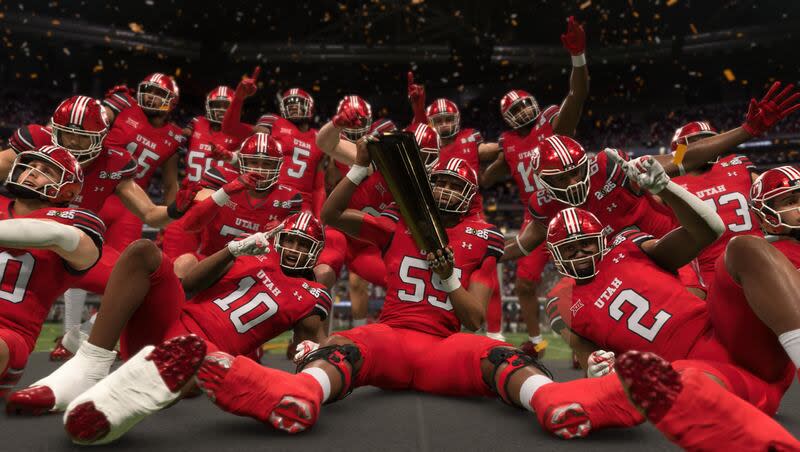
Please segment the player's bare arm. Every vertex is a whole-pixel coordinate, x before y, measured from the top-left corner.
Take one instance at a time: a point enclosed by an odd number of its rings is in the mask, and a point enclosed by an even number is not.
[[[12,167],[17,154],[13,149],[9,148],[0,152],[0,179],[5,180],[9,173]]]
[[[162,179],[164,198],[164,203],[167,205],[175,201],[178,189],[178,162],[179,156],[177,152],[168,159],[162,167]]]
[[[357,144],[357,152],[355,162],[348,174],[339,181],[323,204],[321,212],[321,219],[324,224],[333,226],[351,236],[358,236],[360,232],[365,213],[354,209],[348,209],[349,203],[358,186],[367,176],[370,159],[366,144],[366,139],[362,139]]]
[[[462,286],[454,272],[454,261],[453,250],[448,247],[427,254],[428,266],[438,275],[458,318],[463,326],[472,331],[476,331],[484,324],[486,308],[491,294],[491,288],[480,282],[471,283],[468,289]],[[487,265],[487,260],[483,265]]]
[[[165,226],[175,219],[180,218],[191,205],[191,203],[200,186],[194,186],[184,185],[179,189],[174,201],[168,206],[162,206],[154,204],[144,190],[131,179],[126,179],[118,184],[115,192],[128,210],[130,211],[145,223],[155,228],[161,228]]]
[[[298,344],[306,340],[314,342],[318,344],[323,342],[327,338],[326,329],[322,320],[318,315],[312,315],[305,318],[296,324],[293,331],[293,342]]]
[[[236,258],[226,247],[198,262],[181,281],[184,290],[189,297],[213,285],[232,267]]]
[[[483,188],[488,188],[503,180],[507,179],[510,175],[510,168],[505,160],[503,151],[499,151],[496,158],[481,174],[479,178],[480,186]]]
[[[346,140],[340,140],[341,128],[336,126],[334,121],[336,117],[334,119],[325,124],[318,132],[316,142],[317,146],[326,154],[340,162],[351,166],[355,162],[356,148],[356,144]]]
[[[546,229],[542,224],[537,221],[532,221],[516,236],[512,239],[506,242],[503,255],[499,262],[504,262],[518,259],[529,254],[546,239]]]
[[[494,142],[488,143],[485,142],[478,145],[478,155],[479,161],[483,162],[490,161],[496,161],[501,153],[501,149],[499,143]]]
[[[667,270],[676,271],[696,258],[700,251],[718,238],[725,231],[725,225],[715,210],[680,186],[671,181],[657,161],[647,156],[641,157],[626,163],[615,151],[607,150],[606,154],[612,161],[621,166],[631,180],[654,195],[658,195],[674,212],[681,226],[657,240],[651,240],[643,243],[642,248],[654,261]]]
[[[586,40],[583,26],[576,21],[573,16],[567,19],[567,32],[560,37],[565,48],[572,55],[572,69],[570,77],[570,90],[561,105],[559,114],[552,125],[554,133],[563,135],[572,136],[579,122],[584,102],[588,96],[589,84],[589,78],[585,55]]]
[[[93,266],[100,257],[100,252],[95,242],[86,234],[76,227],[48,220],[25,218],[9,219],[0,221],[0,246],[21,249],[44,249],[52,251],[59,255],[76,270],[84,270]]]

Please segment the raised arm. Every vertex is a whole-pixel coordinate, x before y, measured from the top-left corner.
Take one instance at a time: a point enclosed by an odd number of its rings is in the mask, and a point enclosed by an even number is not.
[[[411,105],[413,113],[413,117],[412,124],[424,123],[427,124],[428,120],[425,110],[426,95],[424,85],[414,83],[414,74],[410,70],[407,74],[407,91],[408,99]]]
[[[128,210],[145,223],[155,228],[162,228],[175,219],[181,218],[189,208],[196,194],[200,189],[199,185],[183,183],[175,196],[175,201],[166,206],[155,205],[142,188],[131,179],[126,179],[118,184],[115,192]]]
[[[567,21],[567,32],[561,35],[562,45],[571,53],[572,63],[572,69],[570,77],[570,90],[561,105],[559,114],[553,124],[553,131],[557,134],[572,136],[579,122],[584,102],[588,96],[589,84],[589,76],[585,56],[585,33],[582,25],[575,21],[574,17],[570,16]]]
[[[482,172],[479,179],[481,188],[488,188],[505,179],[510,176],[510,169],[504,158],[504,153],[501,150],[494,161]]]
[[[342,111],[338,113],[327,123],[322,127],[317,135],[316,144],[325,154],[329,155],[338,161],[347,165],[351,165],[355,162],[356,154],[356,144],[349,141],[340,139],[340,134],[344,128],[353,128],[361,126],[364,120],[350,104],[345,103],[342,107]]]
[[[243,139],[253,134],[253,128],[241,122],[241,112],[243,105],[245,99],[253,95],[257,90],[257,80],[260,74],[260,66],[257,66],[254,71],[251,77],[246,77],[238,84],[232,101],[223,118],[221,129],[223,133],[230,135],[239,139]]]
[[[546,239],[546,228],[537,221],[532,221],[513,239],[507,241],[504,249],[504,253],[500,261],[504,262],[518,259],[529,254]]]
[[[0,221],[0,246],[4,247],[22,249],[46,249],[56,253],[77,270],[84,270],[93,266],[100,257],[100,251],[97,244],[85,233],[76,227],[49,220],[29,218],[20,218],[16,219],[8,219]]]

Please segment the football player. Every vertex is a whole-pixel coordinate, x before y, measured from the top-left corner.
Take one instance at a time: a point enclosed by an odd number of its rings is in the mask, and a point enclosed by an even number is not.
[[[800,249],[792,239],[776,241],[772,247],[763,239],[751,236],[736,237],[729,242],[724,256],[719,259],[707,303],[682,290],[673,272],[713,240],[707,230],[722,234],[726,226],[711,207],[670,181],[656,161],[646,157],[624,165],[628,174],[642,186],[658,194],[674,209],[683,226],[657,240],[641,232],[627,231],[617,236],[611,249],[606,249],[602,224],[589,212],[572,208],[564,210],[548,227],[548,247],[560,272],[569,276],[553,289],[547,308],[551,323],[586,362],[587,355],[609,359],[606,350],[617,353],[635,349],[655,352],[678,368],[697,368],[732,392],[768,414],[774,414],[782,395],[791,383],[800,359],[796,337],[800,337],[800,318],[796,314],[796,294],[800,287],[796,268],[800,266]],[[598,380],[544,386],[533,402],[547,429],[564,438],[583,436],[590,430],[610,426],[631,426],[643,420],[625,402],[619,383],[605,377],[613,366],[606,366],[597,372]],[[766,214],[784,213],[786,225],[799,224],[795,180],[800,185],[800,172],[785,169],[769,170],[754,185],[754,208]],[[788,234],[790,229],[778,222],[765,225],[769,231]],[[740,331],[749,331],[745,341]],[[758,187],[767,187],[769,191],[760,192]],[[644,284],[639,275],[648,275]]]
[[[194,206],[181,221],[186,232],[202,232],[200,246],[193,251],[176,258],[176,273],[182,278],[201,259],[214,253],[223,248],[230,239],[243,235],[266,231],[291,214],[300,211],[302,203],[301,195],[295,189],[278,183],[285,156],[280,143],[266,133],[256,133],[245,140],[237,154],[239,162],[238,170],[231,170],[225,167],[213,167],[203,175],[209,185],[220,187],[215,191],[207,187],[197,193]]]
[[[347,208],[350,197],[367,175],[370,162],[366,144],[359,144],[356,163],[330,195],[323,210],[324,219],[349,234],[371,241],[383,249],[387,267],[387,295],[379,322],[334,334],[323,346],[300,357],[299,373],[295,375],[262,367],[245,358],[219,354],[209,355],[198,373],[198,383],[217,405],[228,411],[251,416],[278,429],[293,433],[301,432],[316,423],[321,403],[341,399],[355,387],[369,385],[390,389],[413,389],[437,394],[455,396],[499,396],[510,404],[526,407],[530,392],[544,381],[550,381],[543,366],[532,358],[502,342],[478,335],[460,333],[462,326],[473,331],[481,327],[491,288],[489,272],[501,251],[502,237],[495,227],[466,215],[477,186],[477,176],[467,163],[459,159],[443,162],[430,174],[433,193],[452,247],[429,251],[419,250],[396,210],[391,208],[377,217]],[[252,395],[246,400],[239,396],[245,389]]]
[[[103,243],[104,224],[96,215],[84,210],[67,207],[79,193],[84,181],[82,169],[76,158],[65,149],[54,146],[45,146],[33,151],[24,151],[19,153],[12,164],[1,201],[4,207],[0,210],[0,259],[2,263],[2,279],[8,282],[0,292],[0,397],[4,396],[19,380],[52,304],[63,291],[76,283],[99,260]]]
[[[324,242],[324,233],[320,223],[306,212],[293,215],[275,229],[232,241],[223,249],[201,262],[181,281],[173,274],[171,261],[149,240],[138,240],[124,251],[110,281],[95,325],[88,340],[82,344],[75,357],[48,376],[10,397],[7,408],[10,413],[41,414],[50,411],[67,411],[65,418],[68,432],[76,442],[98,444],[110,442],[123,434],[144,417],[176,399],[183,383],[173,391],[163,391],[157,383],[160,379],[131,379],[131,375],[139,375],[147,371],[144,357],[152,351],[152,344],[191,333],[202,339],[209,351],[221,350],[236,355],[249,353],[264,342],[291,328],[299,338],[316,341],[326,337],[322,323],[331,308],[331,298],[322,286],[314,281],[312,269]],[[112,374],[108,374],[117,341],[126,364]],[[143,399],[147,401],[148,409],[136,408]]]
[[[106,140],[109,128],[108,109],[104,109],[98,100],[85,96],[73,96],[61,102],[54,112],[49,127],[45,127],[33,124],[17,129],[9,141],[10,149],[0,152],[0,177],[5,178],[9,173],[8,161],[13,162],[16,155],[52,144],[66,149],[78,159],[84,173],[84,185],[89,188],[76,195],[69,205],[98,213],[112,194],[117,195],[132,213],[144,222],[154,227],[162,227],[174,219],[179,218],[189,205],[187,199],[195,194],[187,187],[183,187],[175,202],[167,206],[155,205],[144,190],[134,180],[138,165],[124,148],[112,147]],[[65,294],[65,332],[76,330],[80,323],[86,294],[82,289],[101,294],[120,251],[105,244],[101,259],[76,285],[81,289],[70,289]],[[52,360],[66,360],[71,354],[59,341],[51,355]],[[70,345],[73,349],[78,345]]]

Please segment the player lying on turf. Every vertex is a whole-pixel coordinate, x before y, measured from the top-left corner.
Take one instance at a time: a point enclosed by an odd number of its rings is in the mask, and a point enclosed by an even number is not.
[[[772,451],[800,451],[800,443],[786,429],[773,419],[724,389],[697,369],[687,368],[680,373],[666,361],[654,354],[631,351],[622,355],[617,363],[618,375],[631,402],[670,440],[686,450],[695,451],[723,450]]]
[[[53,373],[24,390],[12,394],[7,405],[7,412],[38,415],[50,411],[62,411],[79,396],[91,398],[103,396],[87,390],[106,376],[115,357],[114,347],[119,339],[122,358],[129,359],[144,347],[182,334],[193,333],[206,340],[210,350],[224,350],[234,354],[247,354],[266,341],[293,327],[297,337],[312,340],[325,338],[321,323],[330,311],[331,300],[324,288],[313,280],[312,268],[324,241],[321,224],[307,213],[291,215],[283,225],[267,233],[257,233],[242,240],[230,242],[228,246],[198,264],[182,282],[173,273],[171,260],[161,254],[152,242],[145,240],[136,241],[126,249],[114,271],[90,336],[73,358]],[[78,435],[83,440],[112,440],[99,425],[90,436],[85,430]],[[127,430],[109,417],[111,436],[117,436]],[[128,388],[134,391],[146,392],[146,388]],[[110,407],[117,415],[119,409]],[[190,296],[188,303],[184,291]]]
[[[349,198],[366,175],[370,159],[364,145],[359,148],[357,164],[332,192],[323,209],[323,218],[347,233],[371,241],[383,249],[387,267],[387,295],[379,322],[334,334],[317,349],[300,358],[299,373],[294,375],[281,371],[264,368],[246,358],[217,353],[209,355],[198,373],[198,383],[217,405],[230,412],[251,417],[290,433],[300,432],[315,424],[322,403],[341,399],[358,386],[371,385],[391,389],[410,389],[451,396],[499,396],[509,404],[526,407],[535,388],[551,380],[541,364],[508,344],[482,336],[460,332],[462,326],[473,331],[481,326],[491,289],[487,272],[501,252],[502,237],[493,226],[471,217],[464,218],[478,184],[475,173],[460,158],[443,162],[430,175],[433,193],[452,247],[425,253],[417,248],[406,225],[393,208],[378,217],[347,209]]]
[[[55,146],[45,146],[35,151],[20,152],[14,160],[0,200],[0,261],[2,265],[2,280],[11,282],[0,290],[0,398],[18,382],[52,304],[63,291],[83,276],[100,259],[104,228],[103,222],[89,211],[64,207],[80,193],[83,181],[83,173],[77,159],[66,150]]]
[[[790,166],[766,171],[755,183],[751,195],[753,206],[759,216],[770,220],[762,222],[766,232],[783,235],[771,243],[758,237],[745,236],[733,238],[718,261],[707,302],[701,301],[682,289],[672,271],[677,259],[690,259],[696,250],[697,241],[684,239],[662,248],[685,233],[679,229],[658,240],[636,231],[618,235],[611,250],[606,250],[601,223],[587,212],[572,208],[551,223],[548,245],[560,270],[569,276],[553,290],[547,308],[553,326],[583,358],[601,348],[592,358],[613,359],[605,350],[619,353],[634,349],[654,352],[673,362],[676,369],[693,368],[701,370],[727,389],[769,415],[774,414],[800,363],[800,318],[798,314],[800,279],[796,270],[800,263],[800,246],[790,235],[800,224],[799,172]],[[584,436],[590,429],[635,425],[643,419],[625,403],[619,384],[607,375],[599,378],[544,386],[533,401],[547,429],[563,437]],[[693,210],[709,219],[715,214],[704,202],[687,197]],[[664,186],[667,200],[677,192],[674,183],[661,183],[650,187]],[[590,374],[603,375],[613,367],[607,364],[590,370]],[[664,176],[658,176],[657,164],[652,162],[649,170],[657,180],[667,181]],[[636,161],[646,166],[648,158]]]

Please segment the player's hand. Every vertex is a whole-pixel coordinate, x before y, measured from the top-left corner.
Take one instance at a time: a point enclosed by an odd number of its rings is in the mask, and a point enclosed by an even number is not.
[[[227,163],[232,163],[237,160],[238,152],[229,150],[221,146],[211,144],[211,149],[210,154],[213,159],[223,161]]]
[[[586,43],[585,32],[583,26],[575,20],[574,16],[570,16],[567,20],[567,32],[561,35],[561,40],[564,47],[571,55],[576,56],[585,53]]]
[[[659,193],[666,187],[670,180],[660,163],[650,156],[643,156],[630,161],[626,161],[615,151],[611,149],[606,149],[605,152],[608,158],[615,163],[620,166],[630,180],[642,188],[646,189],[653,194]]]
[[[230,196],[231,195],[238,193],[247,189],[255,189],[258,183],[265,180],[265,176],[261,174],[252,172],[243,174],[232,181],[226,184],[222,187],[223,191]]]
[[[113,87],[106,91],[104,97],[109,97],[116,93],[125,94],[135,98],[136,96],[134,91],[126,85],[122,84]]]
[[[368,149],[367,145],[369,141],[374,141],[377,139],[370,135],[366,135],[360,139],[356,143],[356,151],[355,164],[359,166],[368,167],[371,162],[371,158]]]
[[[296,353],[293,360],[295,364],[300,364],[305,356],[319,348],[319,344],[315,342],[309,340],[305,340],[298,344],[295,349]]]
[[[449,245],[444,248],[437,250],[434,252],[429,252],[427,256],[428,266],[442,279],[448,279],[452,274],[454,266],[454,254],[452,249]]]
[[[787,85],[784,89],[778,92],[781,86],[781,82],[775,81],[765,96],[758,103],[755,99],[751,99],[745,121],[741,127],[754,137],[762,134],[788,115],[800,109],[800,92],[794,92],[794,84]]]
[[[426,96],[425,89],[423,85],[414,83],[414,75],[412,71],[407,72],[407,90],[409,102],[411,103],[412,107],[420,107],[424,109]]]
[[[246,98],[252,96],[258,90],[257,81],[260,74],[260,66],[257,66],[252,74],[252,76],[243,78],[241,82],[237,86],[235,96],[242,97]]]
[[[201,185],[197,183],[192,183],[185,179],[181,184],[175,199],[175,208],[181,213],[185,213],[192,205],[198,192],[202,189]]]
[[[347,128],[353,128],[361,126],[363,123],[362,119],[356,109],[348,103],[345,103],[342,108],[342,112],[332,117],[332,122],[335,127],[340,129]]]
[[[590,378],[597,378],[608,374],[614,372],[615,354],[611,351],[598,350],[591,353],[588,359],[587,376]]]
[[[283,229],[285,225],[285,221],[284,221],[279,223],[279,224],[265,232],[264,231],[264,236],[269,239],[271,239],[279,232]]]
[[[235,240],[228,242],[227,246],[228,250],[235,258],[243,255],[262,255],[269,252],[269,248],[270,236],[263,232],[259,232],[250,235],[241,240]]]

